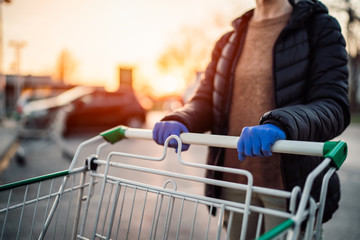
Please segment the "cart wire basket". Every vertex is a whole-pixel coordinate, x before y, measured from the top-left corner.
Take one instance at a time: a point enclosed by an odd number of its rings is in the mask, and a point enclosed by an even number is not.
[[[254,186],[252,174],[245,170],[221,167],[182,160],[185,154],[180,151],[183,143],[195,145],[228,148],[236,148],[238,137],[206,134],[183,133],[179,136],[171,135],[164,144],[162,156],[139,155],[122,151],[106,151],[108,145],[121,144],[121,139],[133,139],[137,141],[152,140],[152,130],[118,126],[81,143],[78,147],[69,168],[70,169],[0,186],[0,239],[218,239],[229,239],[230,228],[241,228],[241,239],[245,239],[249,215],[256,212],[258,216],[256,239],[297,239],[301,233],[304,239],[319,239],[321,235],[321,226],[328,183],[331,176],[343,163],[347,154],[347,145],[344,141],[322,143],[279,140],[272,147],[272,152],[306,155],[321,156],[325,159],[308,175],[304,188],[296,187],[291,191],[278,190]],[[194,186],[207,184],[243,191],[246,197],[244,202],[233,202],[205,196]],[[251,205],[251,196],[255,193],[286,199],[289,203],[289,210],[283,211]],[[212,170],[242,175],[247,178],[247,185],[205,178],[203,173],[207,170]],[[261,230],[266,215],[272,215],[284,219],[281,224],[265,233]],[[310,194],[314,180],[324,171],[320,199],[316,202]],[[179,142],[176,153],[168,152],[168,143],[172,138]],[[242,226],[232,225],[233,214],[242,214]],[[229,220],[226,230],[223,226],[225,212],[229,212]],[[84,149],[90,146],[93,152],[82,159]],[[208,213],[217,210],[216,217]],[[168,158],[172,153],[173,159]],[[170,167],[163,168],[164,164]]]

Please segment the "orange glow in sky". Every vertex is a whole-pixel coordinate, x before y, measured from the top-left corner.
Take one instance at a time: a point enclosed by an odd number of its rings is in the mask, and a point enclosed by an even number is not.
[[[3,35],[3,68],[5,73],[9,74],[14,73],[14,63],[15,59],[14,50],[8,43],[12,40],[26,42],[21,51],[20,74],[45,75],[55,76],[57,60],[62,50],[67,50],[71,55],[71,60],[75,67],[66,82],[96,85],[103,85],[110,89],[116,89],[118,85],[118,66],[134,66],[134,87],[139,89],[154,88],[157,95],[172,93],[184,90],[186,84],[181,74],[177,71],[166,71],[158,69],[157,60],[168,46],[179,39],[180,29],[184,26],[191,26],[207,33],[207,38],[211,40],[206,43],[208,51],[204,56],[206,62],[216,39],[231,27],[231,20],[253,6],[253,2],[233,0],[185,0],[181,1],[167,0],[134,0],[130,1],[116,0],[23,0],[14,0],[9,4],[2,3]],[[225,16],[220,19],[224,27],[214,27],[214,17]],[[190,70],[188,66],[183,66],[182,71]]]
[[[174,74],[170,75],[166,75],[162,76],[156,80],[155,86],[157,86],[155,90],[159,93],[155,94],[167,93],[169,94],[174,93],[178,90],[183,90],[185,86],[183,81],[182,81],[180,76],[177,76]]]

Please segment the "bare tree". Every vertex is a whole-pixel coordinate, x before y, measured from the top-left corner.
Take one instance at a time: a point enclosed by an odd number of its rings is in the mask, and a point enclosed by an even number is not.
[[[165,72],[170,72],[174,69],[182,73],[182,78],[188,83],[194,80],[196,72],[205,70],[206,64],[209,62],[212,48],[214,45],[216,40],[224,33],[231,28],[231,22],[233,18],[237,16],[239,12],[243,12],[244,7],[242,3],[234,1],[232,11],[231,13],[227,12],[226,13],[217,11],[214,12],[211,17],[204,22],[198,25],[186,25],[181,28],[175,33],[171,43],[165,47],[157,62],[159,69]]]
[[[176,34],[177,38],[169,45],[165,48],[163,52],[158,59],[157,62],[159,69],[165,72],[170,72],[175,69],[182,72],[182,76],[184,80],[189,81],[193,80],[196,71],[201,70],[205,67],[206,61],[208,60],[211,43],[210,39],[208,37],[203,30],[196,28],[198,27],[185,26]]]
[[[359,109],[357,102],[359,84],[360,68],[360,7],[357,0],[337,0],[328,6],[335,11],[341,14],[345,15],[346,19],[344,23],[346,30],[346,35],[345,33],[347,43],[349,62],[349,73],[350,88],[349,93],[351,108],[352,111],[358,111]]]

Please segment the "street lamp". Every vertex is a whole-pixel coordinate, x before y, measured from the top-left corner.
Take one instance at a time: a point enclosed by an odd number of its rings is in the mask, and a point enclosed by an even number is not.
[[[6,77],[3,71],[3,25],[2,6],[2,2],[9,3],[12,1],[10,0],[0,0],[0,120],[2,120],[4,116],[5,108],[5,103],[6,95],[5,91],[6,81]]]

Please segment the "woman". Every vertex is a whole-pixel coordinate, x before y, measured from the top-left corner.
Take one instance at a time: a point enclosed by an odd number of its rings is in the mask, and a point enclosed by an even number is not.
[[[240,136],[236,150],[210,148],[207,164],[245,169],[253,173],[255,185],[265,187],[290,190],[297,185],[303,187],[307,176],[322,160],[315,157],[273,154],[270,150],[275,141],[280,139],[310,141],[327,141],[337,136],[346,128],[350,121],[349,105],[347,96],[348,84],[347,54],[345,48],[345,43],[338,22],[328,14],[327,8],[320,1],[302,0],[295,1],[279,0],[256,0],[256,7],[232,22],[234,30],[223,35],[213,49],[211,60],[205,72],[205,76],[192,100],[182,108],[168,115],[154,126],[153,137],[158,144],[164,144],[165,139],[170,135],[188,131],[195,132],[204,132],[210,130],[214,134],[231,135]],[[340,197],[339,177],[335,174],[330,181],[325,207],[324,222],[328,221],[337,208]],[[207,186],[206,195],[231,200],[244,198],[242,193],[217,188],[213,186]],[[286,210],[286,202],[273,198],[255,195],[252,204]],[[229,174],[223,175],[217,172],[208,171],[206,177],[242,183],[245,179]],[[277,225],[281,219],[268,217],[265,221],[265,231]],[[311,196],[318,200],[321,182],[317,180]],[[248,228],[246,240],[253,238],[255,229]],[[238,238],[240,230],[231,231],[231,238]],[[241,226],[241,215],[234,220],[237,226]],[[258,217],[252,213],[249,225]],[[177,142],[170,142],[171,147],[177,147]],[[184,151],[190,146],[184,145]]]

